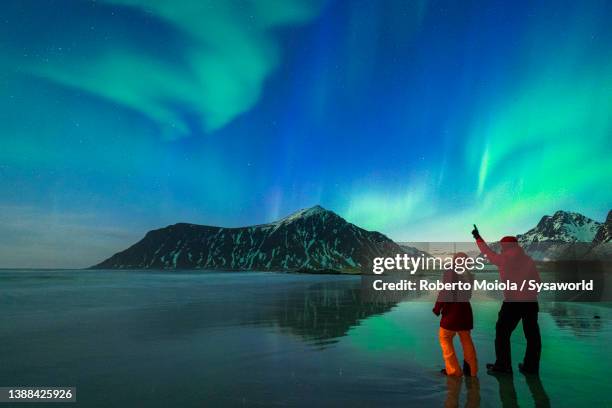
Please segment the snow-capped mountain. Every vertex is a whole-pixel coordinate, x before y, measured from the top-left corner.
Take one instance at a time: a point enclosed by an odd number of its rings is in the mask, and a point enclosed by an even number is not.
[[[592,242],[599,228],[602,224],[587,217],[581,214],[573,212],[558,211],[552,216],[544,215],[536,227],[517,237],[521,243],[529,243],[550,241],[565,242]]]
[[[229,228],[181,223],[148,232],[142,240],[93,267],[103,269],[129,268],[140,269],[177,269],[264,270],[306,271],[311,272],[331,270],[357,274],[377,256],[392,256],[406,251],[381,233],[367,231],[348,222],[333,212],[317,206],[297,212],[273,223],[237,228]]]
[[[583,215],[575,212],[557,211],[553,216],[546,215],[542,218],[536,227],[517,237],[524,249],[535,259],[541,260],[564,259],[577,259],[585,255],[602,224]]]

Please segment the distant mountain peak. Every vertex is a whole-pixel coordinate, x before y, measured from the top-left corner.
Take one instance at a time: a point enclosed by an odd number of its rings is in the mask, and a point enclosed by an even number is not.
[[[589,250],[596,235],[601,229],[602,223],[596,221],[579,213],[567,211],[557,211],[552,215],[545,215],[536,226],[524,234],[516,236],[524,248],[534,259],[545,260],[575,259],[584,255]]]
[[[302,209],[295,212],[284,218],[288,218],[292,217],[294,218],[301,217],[306,217],[315,215],[319,215],[329,213],[336,214],[332,211],[328,210],[319,205],[316,205],[311,207]]]
[[[328,210],[327,210],[320,205],[317,204],[307,209],[307,211],[312,212],[319,212],[330,211]]]
[[[557,227],[557,228],[562,227],[562,223],[568,223],[580,225],[586,223],[595,221],[579,213],[575,212],[568,211],[558,210],[552,216],[548,215],[543,216],[537,226],[546,226],[551,223]]]
[[[552,216],[546,214],[535,227],[524,234],[518,236],[519,240],[524,243],[544,242],[548,241],[571,242],[591,242],[602,224],[579,213],[559,210],[555,212]]]
[[[340,217],[332,211],[326,209],[319,205],[316,205],[311,207],[302,209],[295,212],[273,223],[274,224],[285,223],[293,221],[300,219],[312,217],[324,217],[329,216]]]

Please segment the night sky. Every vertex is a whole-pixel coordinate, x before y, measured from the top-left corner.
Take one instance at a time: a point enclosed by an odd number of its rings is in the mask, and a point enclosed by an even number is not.
[[[396,240],[468,241],[472,223],[476,222],[485,238],[523,232],[536,224],[542,216],[564,208],[602,221],[612,205],[612,1],[459,1],[167,0],[48,1],[8,0],[0,7],[0,267],[82,267],[94,264],[140,239],[147,230],[178,222],[238,226],[268,222],[318,203],[360,226],[381,231]]]

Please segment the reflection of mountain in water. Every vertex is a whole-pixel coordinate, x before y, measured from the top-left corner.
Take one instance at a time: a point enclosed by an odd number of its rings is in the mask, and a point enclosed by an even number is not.
[[[361,297],[361,289],[358,285],[348,288],[345,282],[327,282],[312,285],[302,291],[296,291],[288,294],[280,301],[276,318],[279,325],[293,333],[312,341],[319,346],[336,342],[338,338],[346,335],[350,328],[359,325],[361,321],[373,315],[385,313],[394,307],[396,303],[381,302],[377,303],[364,301]]]
[[[395,304],[391,302],[381,303],[366,302],[362,299],[360,279],[351,277],[335,279],[331,276],[323,276],[304,281],[293,276],[273,275],[266,276],[243,273],[226,273],[228,274],[195,275],[193,280],[185,279],[188,284],[177,286],[157,284],[154,301],[149,287],[144,287],[140,293],[136,291],[131,302],[133,309],[131,314],[113,315],[112,320],[98,322],[98,326],[109,324],[126,328],[125,334],[156,331],[155,336],[191,336],[210,329],[246,327],[275,327],[289,334],[299,335],[306,341],[321,345],[332,343],[366,318],[389,311]],[[182,296],[177,297],[177,290]]]
[[[549,313],[559,328],[564,329],[569,329],[578,336],[588,336],[602,330],[602,319],[595,318],[596,312],[590,308],[586,308],[584,304],[576,304],[561,302],[553,302],[551,303],[540,303],[541,311]]]

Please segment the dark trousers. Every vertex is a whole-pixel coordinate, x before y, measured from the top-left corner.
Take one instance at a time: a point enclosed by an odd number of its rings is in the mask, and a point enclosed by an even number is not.
[[[511,368],[511,353],[510,338],[512,333],[520,321],[522,320],[524,334],[527,342],[527,347],[523,363],[526,369],[531,370],[538,370],[541,351],[541,339],[540,332],[537,320],[539,308],[537,302],[504,302],[501,307],[496,325],[496,337],[495,341],[496,357],[496,365],[505,368]]]

